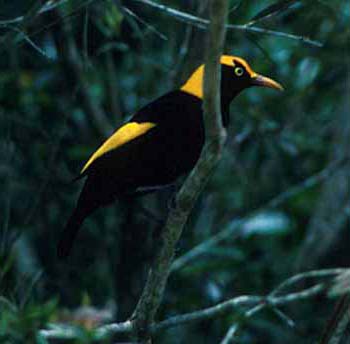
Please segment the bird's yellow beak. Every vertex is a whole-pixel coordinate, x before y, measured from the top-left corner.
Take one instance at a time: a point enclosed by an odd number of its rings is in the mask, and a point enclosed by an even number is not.
[[[256,74],[251,78],[252,84],[254,86],[266,87],[274,89],[281,91],[284,91],[284,89],[282,85],[272,79],[262,75]]]

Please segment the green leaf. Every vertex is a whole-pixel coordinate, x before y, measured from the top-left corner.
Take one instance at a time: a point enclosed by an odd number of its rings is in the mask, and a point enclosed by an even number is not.
[[[245,222],[243,231],[245,236],[249,237],[253,235],[281,235],[289,233],[291,229],[291,224],[289,218],[285,214],[278,212],[264,212],[266,213],[261,213],[251,218]]]

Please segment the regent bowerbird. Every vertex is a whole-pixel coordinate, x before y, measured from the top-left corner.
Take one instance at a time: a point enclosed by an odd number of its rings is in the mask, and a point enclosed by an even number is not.
[[[109,204],[118,198],[133,196],[153,191],[171,184],[179,177],[188,173],[195,165],[199,157],[205,141],[205,134],[202,109],[204,65],[200,65],[193,73],[180,89],[167,93],[140,109],[129,121],[114,132],[92,155],[82,169],[77,179],[86,177],[85,183],[78,200],[77,204],[62,233],[58,246],[58,256],[62,258],[68,256],[78,231],[86,217],[98,208]],[[279,90],[284,90],[282,86],[274,80],[256,73],[244,59],[235,56],[223,55],[220,60],[221,68],[221,105],[223,126],[227,127],[229,123],[229,107],[231,102],[242,90],[254,86],[268,87]]]

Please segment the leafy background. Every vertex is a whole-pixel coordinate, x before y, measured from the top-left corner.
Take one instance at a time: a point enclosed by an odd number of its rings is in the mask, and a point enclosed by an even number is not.
[[[166,190],[123,204],[119,203],[99,211],[86,221],[69,262],[59,262],[54,254],[59,233],[74,206],[81,183],[70,183],[90,154],[109,134],[139,108],[164,93],[179,86],[202,60],[205,47],[205,31],[178,21],[140,1],[110,1],[69,1],[40,15],[34,15],[36,2],[15,0],[2,3],[0,11],[1,52],[0,67],[0,203],[1,210],[0,253],[0,340],[6,343],[40,343],[36,330],[50,322],[63,321],[76,323],[81,344],[90,342],[88,329],[104,320],[125,319],[132,312],[141,290],[174,189]],[[258,27],[296,34],[322,42],[323,48],[286,38],[237,30],[228,30],[225,52],[244,57],[259,72],[279,80],[287,88],[283,94],[261,89],[246,90],[232,104],[229,137],[224,156],[192,215],[177,250],[178,258],[200,243],[233,226],[234,230],[219,244],[172,272],[159,318],[203,308],[241,294],[266,294],[284,279],[297,272],[313,268],[345,266],[349,264],[347,246],[349,235],[350,168],[347,159],[350,149],[349,92],[349,28],[350,6],[347,1],[230,1],[230,24],[245,24],[251,22]],[[335,301],[319,298],[282,308],[296,323],[292,329],[272,311],[268,309],[245,322],[239,343],[281,343],[308,343],[317,341]],[[230,325],[240,317],[235,311],[217,319],[163,331],[157,338],[158,343],[218,343]],[[203,17],[207,17],[207,1],[163,1],[165,5]],[[23,20],[12,22],[7,20],[23,15]]]

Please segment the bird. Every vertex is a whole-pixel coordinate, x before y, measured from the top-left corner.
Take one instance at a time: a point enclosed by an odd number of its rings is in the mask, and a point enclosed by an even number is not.
[[[181,176],[188,174],[196,164],[205,142],[205,132],[202,107],[203,101],[203,81],[205,64],[201,64],[194,71],[183,85],[178,89],[169,92],[146,105],[134,114],[129,121],[116,130],[89,158],[75,180],[86,178],[85,182],[75,207],[62,232],[57,247],[57,256],[63,259],[69,256],[71,250],[79,229],[86,218],[99,208],[108,205],[118,199],[140,195],[158,190],[172,184]],[[229,107],[232,100],[242,91],[253,86],[265,87],[283,91],[282,85],[270,78],[255,72],[245,59],[237,56],[223,55],[220,57],[221,73],[221,100],[222,122],[224,127],[229,126]]]

